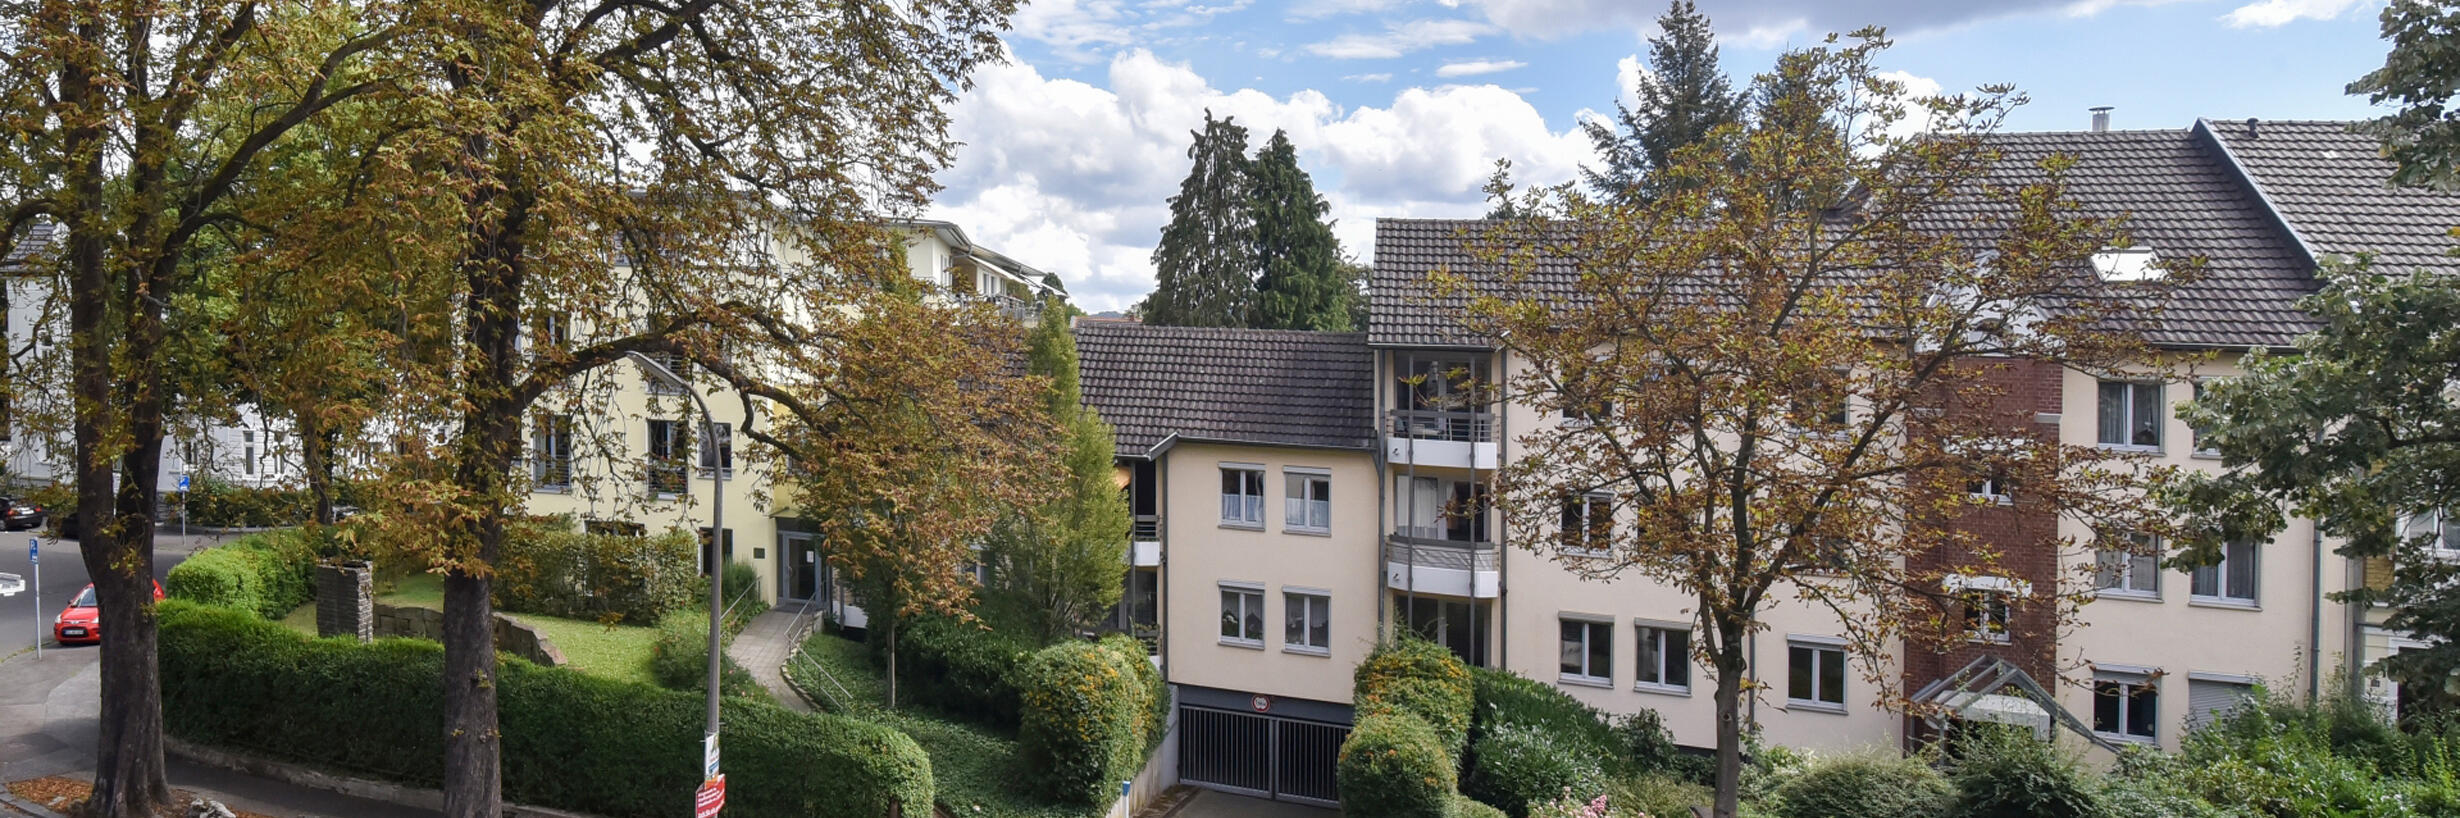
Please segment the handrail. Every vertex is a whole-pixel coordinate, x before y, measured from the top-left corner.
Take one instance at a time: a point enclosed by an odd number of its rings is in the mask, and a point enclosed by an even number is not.
[[[1453,410],[1407,410],[1395,409],[1387,412],[1389,434],[1396,437],[1455,442],[1493,442],[1495,414],[1485,411]]]
[[[1388,561],[1405,561],[1412,565],[1460,570],[1489,571],[1500,570],[1500,549],[1495,543],[1453,541],[1391,534],[1386,537],[1385,552]]]

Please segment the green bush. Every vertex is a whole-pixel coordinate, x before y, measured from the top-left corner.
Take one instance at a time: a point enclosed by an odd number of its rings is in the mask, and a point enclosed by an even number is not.
[[[190,492],[165,492],[161,501],[168,507],[184,510],[190,524],[212,527],[267,527],[296,525],[306,521],[312,509],[312,498],[303,490],[238,486],[206,476],[199,476]]]
[[[244,612],[171,601],[159,618],[165,729],[183,739],[422,786],[436,786],[443,776],[442,648],[424,640],[382,640],[373,645],[310,638]],[[624,818],[670,816],[698,781],[703,710],[700,697],[506,659],[497,680],[505,797],[511,801]],[[737,818],[875,818],[899,804],[911,816],[927,811],[933,791],[929,761],[913,740],[891,729],[832,716],[793,713],[763,702],[729,699],[724,710],[725,765],[730,777],[728,815]]]
[[[1661,774],[1644,774],[1610,781],[1608,787],[1609,803],[1619,807],[1625,807],[1647,815],[1665,818],[1688,818],[1691,807],[1712,805],[1715,792],[1708,786],[1694,781]]]
[[[1849,754],[1820,759],[1805,772],[1777,788],[1778,814],[1782,818],[1901,818],[1939,815],[1955,793],[1940,772],[1917,759],[1886,757],[1870,754]]]
[[[1448,818],[1508,818],[1504,812],[1492,806],[1465,796],[1456,794],[1450,797],[1445,813]]]
[[[1532,803],[1546,803],[1567,796],[1585,803],[1605,793],[1605,775],[1596,757],[1570,737],[1536,725],[1508,724],[1487,731],[1472,748],[1474,761],[1462,786],[1465,794],[1517,816],[1528,815]]]
[[[1478,737],[1497,725],[1522,725],[1545,730],[1591,758],[1599,759],[1611,774],[1625,772],[1628,766],[1621,739],[1599,711],[1556,688],[1500,669],[1475,668],[1470,670],[1474,690],[1473,733]]]
[[[1713,783],[1715,774],[1714,757],[1684,751],[1674,742],[1672,734],[1656,711],[1642,710],[1619,718],[1612,727],[1617,746],[1636,772],[1661,774],[1700,784]]]
[[[196,552],[166,574],[165,594],[203,603],[245,609],[268,619],[279,620],[293,610],[314,600],[315,546],[299,531],[277,531],[249,535],[225,544]]]
[[[1458,759],[1466,746],[1474,701],[1474,686],[1467,667],[1447,649],[1422,639],[1403,637],[1380,644],[1356,669],[1354,679],[1354,711],[1361,716],[1386,712],[1414,715],[1434,730],[1448,757]]]
[[[651,676],[663,687],[674,690],[689,691],[705,691],[707,676],[708,615],[695,611],[675,611],[659,619],[650,657]],[[767,700],[770,694],[755,679],[729,656],[721,656],[720,691],[723,696]],[[731,644],[730,634],[722,641]]]
[[[607,622],[654,623],[668,612],[696,608],[705,603],[706,586],[694,562],[698,547],[691,534],[677,529],[652,537],[586,533],[571,529],[569,521],[558,518],[509,526],[493,582],[495,606],[504,611]]]
[[[1528,812],[1529,818],[1648,818],[1629,805],[1615,800],[1609,796],[1599,796],[1586,800],[1569,794],[1559,794],[1553,798],[1533,801]],[[1668,813],[1666,818],[1677,818],[1676,814]]]
[[[728,562],[723,571],[721,592],[725,598],[730,625],[739,631],[742,625],[766,612],[771,607],[760,592],[760,577],[756,567],[747,562]]]
[[[1162,739],[1167,728],[1172,704],[1166,683],[1141,642],[1127,635],[1114,633],[1105,636],[1096,643],[1111,654],[1112,660],[1132,673],[1132,682],[1149,704],[1140,715],[1140,734],[1143,740],[1142,755],[1148,754]]]
[[[1151,733],[1152,693],[1135,666],[1149,666],[1140,655],[1128,658],[1112,647],[1072,640],[1037,651],[1018,672],[1022,697],[1019,743],[1025,769],[1034,771],[1033,786],[1039,793],[1062,803],[1099,804],[1114,796],[1118,780],[1133,777],[1143,761]]]
[[[1376,713],[1359,717],[1339,753],[1336,774],[1344,815],[1350,818],[1420,818],[1444,814],[1456,796],[1457,777],[1453,762],[1433,729],[1416,716],[1399,713]]]
[[[1950,778],[1958,793],[1949,815],[1958,818],[2095,818],[2101,813],[2093,783],[2072,756],[2026,732],[1976,723],[1957,739]]]
[[[1009,635],[947,617],[922,617],[908,620],[899,631],[898,680],[900,705],[919,704],[965,720],[1013,731],[1019,726],[1020,700],[1018,685],[1011,677],[1033,651],[1032,647]],[[867,633],[878,660],[885,663],[884,628],[872,627]]]

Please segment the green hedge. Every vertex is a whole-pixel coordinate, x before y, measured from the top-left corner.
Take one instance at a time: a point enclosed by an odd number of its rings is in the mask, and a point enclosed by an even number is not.
[[[1447,814],[1456,798],[1457,779],[1453,762],[1434,730],[1416,716],[1400,713],[1376,713],[1359,717],[1339,753],[1336,774],[1342,801],[1342,813],[1349,818],[1419,818]]]
[[[1515,816],[1527,816],[1533,803],[1546,803],[1568,795],[1584,803],[1605,792],[1607,778],[1596,753],[1572,736],[1532,724],[1506,724],[1485,731],[1473,748],[1475,761],[1463,783],[1463,793]]]
[[[1381,643],[1360,665],[1354,675],[1354,710],[1360,716],[1389,711],[1417,716],[1433,730],[1448,756],[1457,759],[1465,748],[1474,704],[1473,684],[1467,667],[1448,650],[1424,639],[1405,637]]]
[[[1154,734],[1154,688],[1139,668],[1151,669],[1139,651],[1124,655],[1115,643],[1110,645],[1072,640],[1037,651],[1017,673],[1023,693],[1019,743],[1025,769],[1033,771],[1031,785],[1038,793],[1063,803],[1096,805],[1115,795],[1118,781],[1135,776]]]
[[[1020,722],[1020,690],[1012,676],[1035,649],[1020,640],[982,626],[945,617],[922,617],[908,620],[899,632],[898,689],[900,705],[922,705],[965,720],[1005,730],[1016,730]],[[872,627],[866,631],[876,660],[885,663],[884,628]]]
[[[226,544],[196,552],[167,573],[165,590],[168,595],[207,604],[242,608],[269,619],[280,619],[293,610],[314,600],[315,549],[307,536],[297,530],[253,534]]]
[[[708,615],[695,611],[675,611],[659,619],[650,657],[651,677],[667,689],[698,692],[705,689],[707,676]],[[726,696],[767,700],[769,695],[756,679],[729,656],[721,656],[720,691]],[[724,643],[731,644],[732,634],[725,634]]]
[[[667,612],[697,607],[704,602],[707,586],[696,565],[698,546],[692,534],[678,529],[651,537],[587,533],[571,529],[566,519],[519,523],[508,529],[493,584],[495,605],[503,611],[598,621],[623,621],[638,624],[654,623]]]
[[[165,727],[180,738],[424,786],[434,786],[443,778],[442,648],[420,640],[384,640],[364,646],[341,640],[314,640],[239,610],[172,601],[161,608],[160,652]],[[703,707],[701,697],[506,659],[498,680],[504,795],[510,801],[625,818],[674,815],[698,781]],[[892,729],[831,716],[795,714],[762,702],[729,699],[723,712],[730,818],[877,818],[899,803],[910,816],[927,812],[934,788],[927,758],[911,739]]]
[[[1950,779],[1959,793],[1949,814],[1953,818],[2098,818],[2102,813],[2095,786],[2074,757],[2018,729],[1988,724],[1971,724],[1956,738]]]
[[[1779,818],[1905,818],[1909,816],[1935,816],[1941,814],[1955,795],[1951,786],[1939,772],[1919,759],[1884,757],[1873,754],[1854,754],[1822,758],[1803,773],[1777,788]]]
[[[237,486],[201,475],[190,492],[165,492],[162,498],[163,504],[177,512],[184,509],[188,521],[193,525],[216,527],[263,527],[296,525],[306,521],[312,510],[312,499],[305,490]]]

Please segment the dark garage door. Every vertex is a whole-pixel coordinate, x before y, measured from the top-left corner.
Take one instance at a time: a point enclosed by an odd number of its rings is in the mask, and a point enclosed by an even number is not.
[[[1184,782],[1262,797],[1328,805],[1338,802],[1334,771],[1339,750],[1349,731],[1345,726],[1267,715],[1189,706],[1180,708],[1180,777]]]

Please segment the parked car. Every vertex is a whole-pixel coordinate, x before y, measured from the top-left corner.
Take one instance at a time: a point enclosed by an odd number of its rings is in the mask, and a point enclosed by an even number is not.
[[[94,644],[100,642],[98,599],[94,586],[90,582],[63,610],[54,620],[54,638],[61,644]],[[153,593],[156,601],[161,601],[165,596],[159,581],[153,583]]]
[[[0,497],[0,530],[12,531],[44,527],[49,519],[47,511],[44,507],[27,499],[19,498]]]

